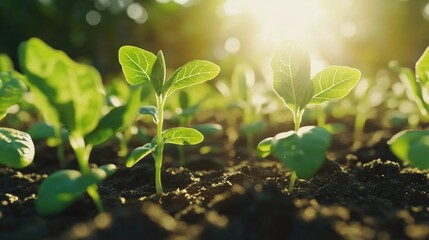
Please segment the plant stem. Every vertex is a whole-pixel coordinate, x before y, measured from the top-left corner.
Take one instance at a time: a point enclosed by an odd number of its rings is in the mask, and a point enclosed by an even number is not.
[[[317,106],[316,115],[317,113],[317,125],[320,127],[324,127],[326,124],[326,115],[324,110],[321,106]]]
[[[353,149],[356,149],[360,147],[363,133],[365,125],[366,119],[367,119],[365,113],[358,113],[355,118],[354,124],[353,143]]]
[[[290,194],[294,192],[293,191],[295,183],[297,176],[295,171],[293,171],[290,178],[290,183],[288,189],[288,190]]]
[[[72,134],[70,137],[70,143],[75,153],[79,166],[80,170],[82,174],[86,174],[90,172],[89,164],[89,160],[91,149],[92,151],[92,146],[90,145],[85,145],[84,139],[81,136]],[[104,210],[101,199],[98,192],[98,188],[96,184],[95,184],[88,186],[87,191],[88,194],[91,198],[96,206],[96,207],[99,212],[103,212]]]
[[[160,96],[157,95],[158,118],[157,127],[157,133],[156,137],[157,141],[157,145],[155,151],[154,158],[155,156],[155,180],[156,190],[157,194],[163,194],[163,191],[161,177],[161,170],[163,158],[163,150],[164,146],[162,133],[163,131],[163,113],[165,101],[164,97],[162,95]]]
[[[302,113],[304,112],[299,109],[297,109],[297,113],[293,112],[294,122],[294,128],[295,132],[299,132],[297,131],[299,130],[302,117]]]

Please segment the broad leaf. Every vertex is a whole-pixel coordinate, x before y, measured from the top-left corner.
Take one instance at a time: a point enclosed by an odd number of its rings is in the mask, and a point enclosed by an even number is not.
[[[0,121],[7,113],[9,107],[20,102],[26,89],[24,85],[20,82],[19,78],[18,73],[10,72],[1,72],[0,75]]]
[[[417,81],[421,83],[422,85],[426,85],[428,88],[429,74],[429,46],[424,52],[417,62],[416,65],[416,71]]]
[[[164,131],[163,135],[164,143],[167,143],[179,145],[194,145],[199,143],[203,141],[204,137],[199,131],[191,128],[179,127],[175,128],[171,128]]]
[[[156,146],[155,144],[154,146],[150,143],[146,143],[146,144],[140,147],[135,148],[127,158],[125,162],[126,167],[131,167],[142,159],[150,153],[153,152]]]
[[[97,145],[103,143],[111,137],[117,132],[123,129],[128,126],[132,125],[136,116],[137,110],[140,104],[141,87],[137,85],[132,91],[129,97],[128,101],[125,105],[114,108],[108,113],[101,118],[99,123],[97,127],[91,133],[87,135],[85,139],[88,144]]]
[[[156,59],[156,56],[150,52],[137,47],[129,46],[124,46],[119,49],[119,61],[122,67],[122,70],[128,82],[133,85],[139,84],[145,81],[150,81],[150,78],[153,65]]]
[[[74,170],[62,170],[55,172],[43,181],[39,189],[38,196],[36,200],[35,205],[37,212],[42,215],[52,215],[60,212],[66,208],[83,195],[88,187],[94,184],[98,184],[108,176],[114,172],[115,166],[111,164],[96,169],[92,169],[88,174],[82,174],[78,171]]]
[[[177,90],[198,84],[199,84],[212,79],[216,77],[220,71],[220,67],[213,63],[209,61],[201,60],[195,60],[187,63],[183,66],[176,70],[172,76],[166,81],[163,87],[163,92],[167,96]]]
[[[309,103],[310,104],[321,104],[327,101],[332,100],[339,99],[345,97],[356,85],[360,79],[361,74],[359,70],[353,68],[342,66],[331,66],[321,71],[312,79],[313,85],[313,96]]]
[[[13,129],[7,128],[0,128],[0,164],[8,166],[14,168],[23,168],[27,166],[32,163],[35,154],[35,150],[33,142],[31,138],[27,133]]]
[[[0,72],[2,72],[12,70],[14,69],[13,63],[9,56],[6,54],[0,54]]]
[[[268,137],[270,138],[263,139],[257,146],[257,155],[260,157],[264,158],[268,156],[271,152],[273,137]]]
[[[153,117],[153,121],[156,123],[158,123],[159,120],[158,115],[158,108],[154,106],[144,106],[139,108],[139,113],[145,115],[151,115]]]
[[[275,91],[285,102],[288,107],[295,113],[301,112],[313,95],[313,90],[312,83],[310,79],[310,58],[307,52],[306,52],[300,47],[290,42],[286,42],[277,49],[274,54],[271,63],[273,74],[273,87]]]
[[[296,173],[299,178],[308,179],[314,176],[323,164],[325,160],[325,155],[331,143],[331,136],[328,131],[323,128],[311,126],[299,128],[297,133],[294,131],[284,132],[276,135],[272,140],[272,150],[273,155],[282,160],[287,167],[296,172]]]
[[[429,154],[429,130],[407,130],[398,133],[393,136],[388,142],[392,151],[396,156],[407,164],[408,163],[411,165],[420,169],[429,169],[429,161],[427,157]]]
[[[166,67],[164,57],[162,51],[159,51],[156,57],[156,59],[153,65],[151,74],[150,75],[150,80],[155,91],[158,96],[161,95],[162,89],[162,87],[165,81],[166,75]]]
[[[20,61],[21,67],[27,77],[27,84],[29,85],[34,98],[34,104],[42,113],[46,121],[56,126],[62,126],[70,132],[75,132],[80,135],[84,135],[95,128],[101,114],[101,108],[104,103],[104,97],[102,93],[103,86],[101,81],[101,77],[97,70],[91,66],[77,63],[70,59],[64,52],[53,49],[37,38],[33,38],[20,45]]]

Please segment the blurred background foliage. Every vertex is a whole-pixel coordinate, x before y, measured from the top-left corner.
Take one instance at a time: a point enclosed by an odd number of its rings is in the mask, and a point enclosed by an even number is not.
[[[206,59],[214,61],[222,67],[222,76],[228,79],[235,65],[245,63],[254,67],[258,77],[265,74],[272,52],[279,41],[288,38],[301,42],[314,56],[321,65],[332,64],[353,66],[362,70],[364,76],[371,77],[381,68],[386,68],[390,60],[397,60],[404,66],[412,67],[429,43],[429,0],[318,0],[173,0],[0,0],[0,52],[10,55],[17,66],[17,48],[19,43],[31,37],[39,37],[55,48],[63,50],[75,59],[93,64],[102,74],[106,82],[120,72],[120,66],[117,59],[117,51],[121,45],[135,45],[154,52],[162,49],[166,57],[167,65],[175,68],[192,59]]]

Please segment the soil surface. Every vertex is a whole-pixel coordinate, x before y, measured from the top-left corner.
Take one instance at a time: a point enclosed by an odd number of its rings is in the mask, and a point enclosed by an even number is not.
[[[98,164],[115,162],[119,170],[100,185],[99,190],[107,212],[98,214],[92,201],[86,195],[62,213],[51,217],[41,217],[35,212],[34,203],[39,186],[49,173],[58,169],[58,164],[55,158],[55,150],[37,142],[36,149],[41,149],[31,167],[19,171],[4,167],[0,169],[0,240],[33,239],[202,239],[207,240],[236,239],[381,239],[429,239],[429,190],[428,173],[404,166],[392,155],[386,143],[385,132],[372,135],[358,151],[350,151],[336,143],[327,156],[327,161],[315,177],[308,181],[298,179],[293,194],[287,191],[290,173],[277,159],[261,159],[236,153],[235,157],[224,157],[220,154],[189,154],[188,163],[183,167],[175,167],[174,154],[167,155],[162,174],[165,195],[155,195],[153,159],[149,158],[143,160],[131,168],[124,168],[122,159],[115,156],[116,147],[108,146],[94,150],[90,158]],[[333,137],[339,141],[343,138],[350,141],[347,135]],[[75,162],[71,154],[70,163]]]

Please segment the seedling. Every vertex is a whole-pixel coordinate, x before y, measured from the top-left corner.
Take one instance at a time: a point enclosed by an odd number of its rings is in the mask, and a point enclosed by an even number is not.
[[[258,152],[261,157],[265,157],[271,153],[276,157],[281,159],[287,167],[293,170],[289,187],[289,192],[293,191],[295,181],[296,177],[308,179],[314,176],[320,168],[325,160],[325,154],[330,145],[331,139],[330,133],[325,129],[320,127],[310,126],[300,128],[302,118],[305,108],[308,104],[321,104],[331,100],[339,99],[345,97],[354,87],[360,79],[360,71],[353,68],[342,66],[331,66],[318,73],[311,79],[310,76],[310,58],[308,53],[295,44],[288,42],[279,47],[274,54],[271,63],[273,74],[273,89],[284,101],[286,105],[293,113],[294,126],[294,131],[290,131],[277,134],[273,137],[262,140],[257,147]]]
[[[31,138],[27,133],[11,128],[0,127],[0,164],[14,168],[23,168],[31,164],[34,158],[35,151],[33,142]],[[26,90],[25,86],[21,83],[22,76],[20,74],[13,71],[13,66],[9,58],[6,55],[0,56],[0,108],[0,120],[6,116],[9,107],[20,102],[24,93]]]
[[[183,90],[179,92],[178,98],[179,106],[177,117],[179,123],[179,127],[185,127],[189,125],[194,117],[198,112],[202,104],[207,97],[207,96],[197,102],[198,103],[192,104],[192,103],[188,92]],[[193,127],[201,132],[205,137],[212,135],[219,134],[222,130],[222,126],[218,124],[210,123],[204,124],[198,124]],[[186,163],[185,157],[185,152],[184,145],[178,145],[179,159],[179,163],[182,167]]]
[[[101,111],[105,103],[105,98],[102,93],[103,87],[100,76],[97,70],[90,66],[74,62],[64,52],[53,49],[39,39],[33,38],[23,43],[19,47],[21,68],[27,77],[26,81],[30,88],[36,107],[41,111],[46,122],[58,129],[64,129],[68,131],[68,138],[77,160],[80,171],[72,170],[61,170],[53,173],[41,184],[36,202],[36,210],[43,215],[51,215],[61,211],[83,195],[85,191],[89,194],[99,211],[103,211],[102,203],[97,190],[97,184],[114,172],[116,167],[112,164],[105,165],[98,168],[89,168],[89,157],[93,146],[100,144],[126,125],[130,125],[135,117],[135,112],[140,102],[140,89],[135,89],[131,96],[127,105],[116,107],[101,118]]]
[[[420,169],[429,169],[429,162],[427,159],[429,152],[429,130],[404,130],[394,135],[388,142],[393,153],[406,164],[409,164]],[[391,67],[400,74],[400,78],[407,92],[409,97],[415,101],[423,116],[429,116],[429,105],[427,101],[427,96],[429,89],[429,46],[424,52],[417,62],[415,68],[415,75],[410,69],[401,67],[397,64],[391,64]]]
[[[132,85],[138,85],[149,80],[156,97],[156,106],[144,106],[140,108],[140,113],[143,114],[151,115],[157,127],[156,135],[151,142],[144,145],[133,150],[127,159],[125,163],[127,167],[131,167],[151,152],[155,160],[155,179],[156,191],[159,195],[163,193],[161,178],[161,170],[163,157],[164,144],[189,145],[199,144],[203,139],[203,135],[195,129],[182,127],[172,128],[165,130],[163,129],[164,113],[164,106],[168,97],[174,92],[181,89],[210,80],[217,76],[220,70],[218,66],[208,61],[202,60],[195,60],[187,63],[178,69],[167,80],[166,75],[166,67],[164,57],[161,50],[156,56],[150,52],[133,46],[122,46],[119,51],[119,61],[127,81]]]

